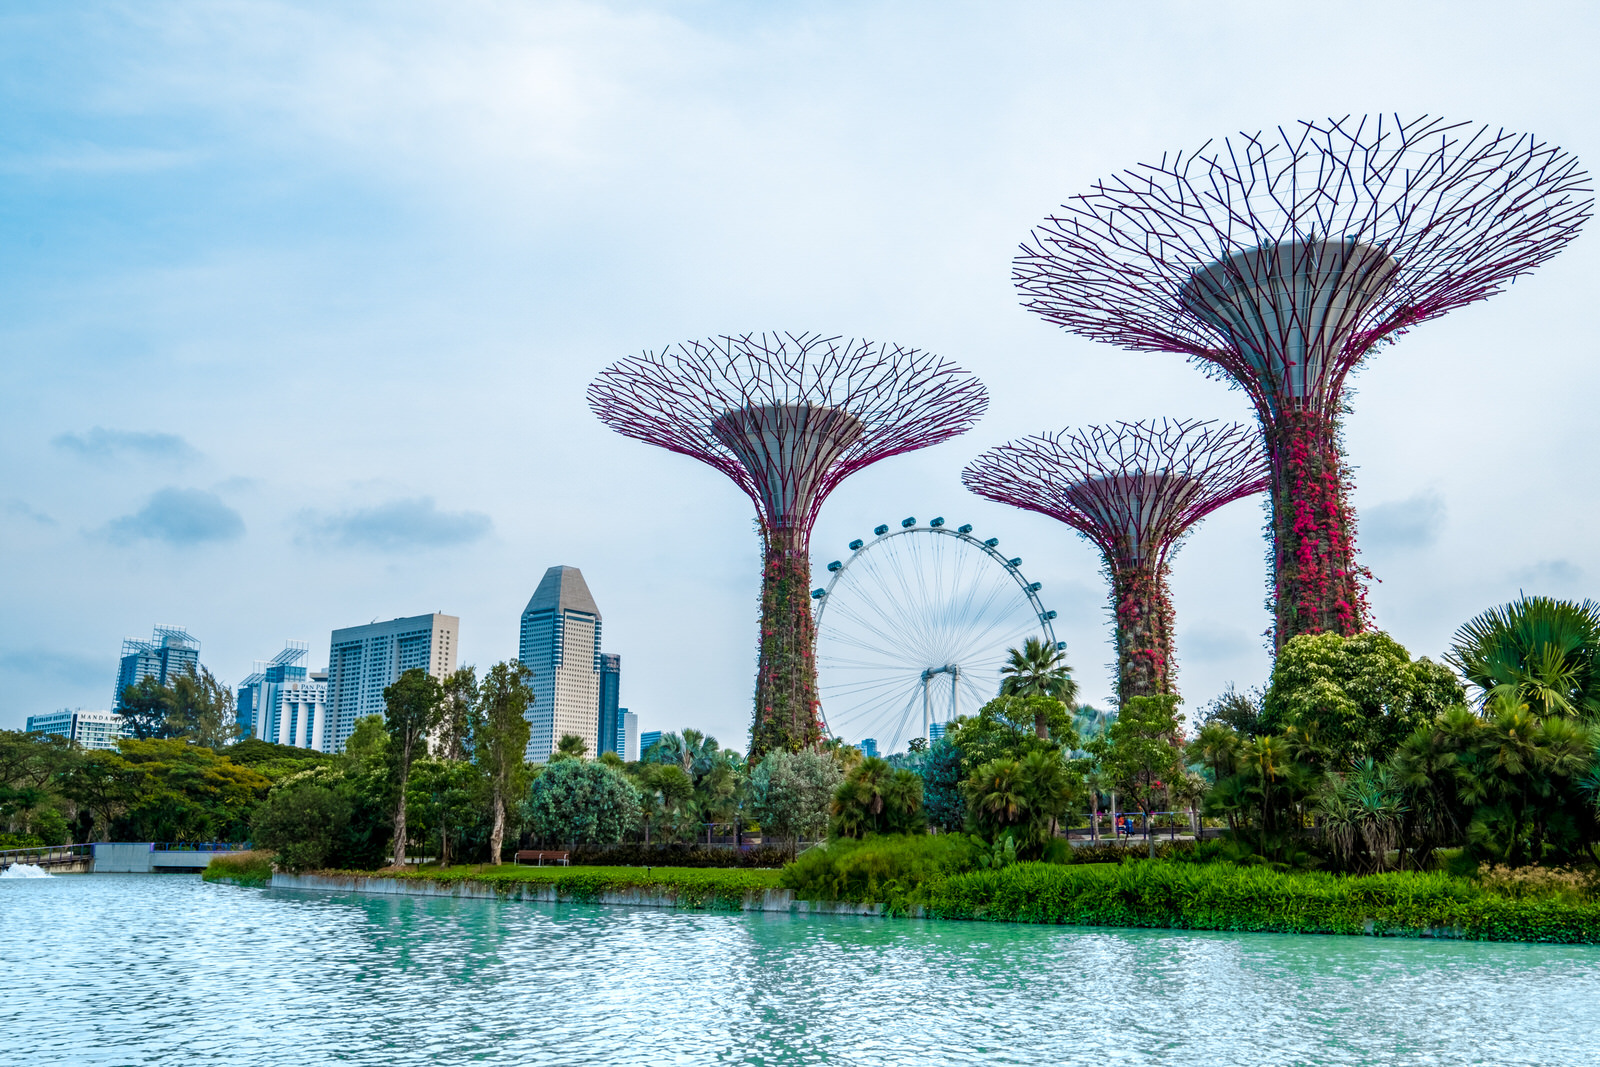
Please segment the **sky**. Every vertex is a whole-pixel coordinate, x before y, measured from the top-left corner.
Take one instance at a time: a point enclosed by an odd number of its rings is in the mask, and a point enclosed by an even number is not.
[[[59,707],[109,707],[121,639],[174,623],[201,639],[203,663],[232,684],[295,638],[324,667],[331,629],[436,610],[461,617],[461,660],[482,667],[517,654],[518,617],[547,566],[579,566],[603,612],[605,649],[623,656],[622,698],[645,730],[699,727],[741,750],[748,735],[760,562],[749,500],[713,469],[611,433],[587,410],[584,387],[613,360],[682,340],[767,329],[861,336],[929,349],[978,374],[990,391],[989,413],[965,436],[854,475],[826,502],[813,540],[817,569],[877,524],[940,514],[1002,540],[1039,582],[1086,698],[1104,702],[1112,686],[1104,584],[1092,548],[1052,520],[978,499],[960,487],[959,470],[983,450],[1025,433],[1163,415],[1248,421],[1245,397],[1176,356],[1130,353],[1073,336],[1020,309],[1009,262],[1031,226],[1100,176],[1223,136],[1334,115],[1433,114],[1526,132],[1600,161],[1599,14],[1582,3],[681,3],[677,4],[221,2],[53,3],[8,3],[0,19],[0,729]],[[1375,621],[1415,654],[1438,658],[1470,616],[1525,591],[1574,598],[1595,593],[1600,474],[1591,458],[1600,341],[1593,326],[1600,233],[1589,232],[1507,292],[1415,329],[1356,373],[1346,434]],[[1252,499],[1208,517],[1173,561],[1179,683],[1191,716],[1227,686],[1260,686],[1270,671],[1263,509]]]

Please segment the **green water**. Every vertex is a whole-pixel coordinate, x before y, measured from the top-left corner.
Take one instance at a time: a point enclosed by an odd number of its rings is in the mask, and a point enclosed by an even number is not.
[[[494,1061],[522,1064],[1092,1064],[1097,1065],[1600,1064],[1600,948],[1111,930],[891,920],[679,913],[656,909],[328,895],[204,885],[196,877],[98,875],[0,882],[0,941],[5,961],[0,1014],[10,1062],[21,1064],[396,1064]]]

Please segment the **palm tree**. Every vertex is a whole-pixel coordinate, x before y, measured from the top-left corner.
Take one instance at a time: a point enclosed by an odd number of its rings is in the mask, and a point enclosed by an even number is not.
[[[552,756],[552,760],[563,759],[574,759],[581,760],[585,758],[587,751],[586,741],[578,735],[572,734],[563,734],[559,741],[555,752]]]
[[[1579,603],[1550,598],[1521,596],[1518,600],[1482,613],[1460,628],[1447,659],[1479,690],[1485,707],[1497,699],[1526,704],[1537,717],[1575,716],[1587,719],[1600,718],[1600,604],[1590,599]]]
[[[1036,637],[1028,637],[1021,649],[1009,649],[1009,662],[1002,667],[1001,695],[1014,696],[1040,695],[1053,698],[1072,708],[1076,703],[1077,686],[1071,675],[1064,651]],[[1047,727],[1044,712],[1035,713],[1035,734],[1042,739],[1047,738]]]

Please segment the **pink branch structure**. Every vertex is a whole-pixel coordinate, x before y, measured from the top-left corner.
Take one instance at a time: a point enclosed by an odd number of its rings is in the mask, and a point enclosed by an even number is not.
[[[798,750],[821,741],[810,595],[809,537],[822,502],[849,475],[882,459],[937,444],[969,429],[987,408],[987,393],[977,378],[932,353],[897,345],[812,334],[762,333],[691,341],[620,361],[601,373],[587,391],[592,411],[616,432],[699,460],[723,472],[748,495],[756,509],[765,558],[761,606],[761,634],[749,759],[776,749]]]
[[[1273,606],[1277,646],[1299,633],[1356,632],[1367,623],[1362,569],[1357,565],[1340,428],[1346,378],[1372,350],[1416,325],[1497,293],[1550,258],[1577,234],[1593,208],[1586,176],[1570,153],[1527,136],[1424,117],[1408,122],[1380,117],[1330,120],[1217,142],[1103,179],[1033,230],[1014,263],[1014,278],[1029,309],[1072,332],[1131,350],[1183,353],[1242,388],[1256,409],[1271,467]]]
[[[1100,550],[1110,584],[1117,656],[1119,700],[1174,692],[1173,615],[1168,586],[1170,558],[1185,535],[1200,519],[1229,502],[1261,492],[1268,487],[1268,469],[1255,432],[1242,424],[1164,420],[1089,427],[1075,433],[1042,434],[1016,440],[984,453],[962,473],[966,488],[986,498],[1048,515],[1076,529]]]

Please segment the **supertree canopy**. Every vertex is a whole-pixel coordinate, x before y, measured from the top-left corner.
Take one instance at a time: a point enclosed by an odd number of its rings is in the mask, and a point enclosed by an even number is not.
[[[1241,387],[1255,405],[1271,467],[1273,602],[1277,646],[1300,632],[1357,632],[1365,623],[1364,591],[1355,551],[1340,433],[1345,377],[1371,350],[1412,326],[1493,294],[1550,258],[1575,235],[1592,210],[1586,177],[1573,155],[1530,137],[1424,117],[1410,122],[1380,118],[1330,120],[1214,143],[1102,180],[1035,229],[1014,264],[1014,277],[1030,309],[1071,331],[1133,350],[1186,353]]]
[[[619,433],[702,460],[730,477],[754,502],[764,550],[760,644],[750,750],[752,761],[775,749],[797,750],[821,740],[810,595],[809,537],[822,501],[850,474],[881,459],[939,443],[968,429],[987,408],[987,394],[978,379],[932,353],[897,345],[808,334],[770,334],[716,337],[624,359],[603,372],[588,388],[589,404],[599,418]]]
[[[1048,515],[1074,528],[1100,549],[1110,583],[1117,655],[1119,699],[1173,692],[1172,610],[1168,588],[1169,558],[1186,532],[1204,516],[1231,501],[1260,492],[1267,487],[1267,467],[1254,431],[1240,424],[1165,420],[1090,427],[1075,433],[1042,434],[1013,441],[983,454],[964,471],[963,484],[981,496]]]

